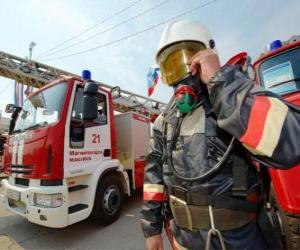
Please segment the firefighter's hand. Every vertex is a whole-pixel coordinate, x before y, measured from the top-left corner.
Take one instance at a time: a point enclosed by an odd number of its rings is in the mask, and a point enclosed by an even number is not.
[[[163,250],[163,245],[162,236],[160,235],[156,235],[146,238],[146,244],[147,250]]]
[[[220,62],[217,54],[215,54],[212,50],[208,49],[205,50],[201,51],[200,51],[191,58],[190,63],[190,68],[192,75],[196,75],[198,73],[203,83],[207,84],[209,81],[220,68]]]

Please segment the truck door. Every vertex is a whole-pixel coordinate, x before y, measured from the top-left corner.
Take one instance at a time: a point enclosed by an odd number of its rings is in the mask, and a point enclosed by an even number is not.
[[[64,168],[65,178],[70,177],[75,175],[88,174],[93,172],[95,168],[100,166],[103,161],[111,158],[111,150],[110,127],[108,107],[108,94],[99,90],[97,97],[98,109],[98,115],[97,119],[90,121],[82,121],[82,108],[83,86],[77,85],[74,95],[74,101],[71,109],[70,121],[66,123],[64,162],[65,170]]]

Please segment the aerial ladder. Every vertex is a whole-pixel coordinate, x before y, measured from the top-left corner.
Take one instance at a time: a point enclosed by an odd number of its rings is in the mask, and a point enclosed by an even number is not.
[[[77,75],[42,63],[33,60],[29,60],[7,53],[0,51],[0,76],[12,79],[20,83],[31,86],[35,88],[40,88],[59,78],[67,76],[79,76]],[[103,83],[94,81],[111,92],[113,97],[114,109],[119,112],[124,113],[124,112],[133,111],[137,113],[151,117],[157,116],[165,106],[165,103],[161,102],[127,91],[121,89],[117,86],[114,87]]]

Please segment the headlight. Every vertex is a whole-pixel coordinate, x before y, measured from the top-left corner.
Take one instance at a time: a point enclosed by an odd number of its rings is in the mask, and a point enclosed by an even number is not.
[[[58,207],[62,206],[63,202],[63,195],[61,194],[43,194],[35,193],[34,196],[34,204],[38,206],[49,207]]]

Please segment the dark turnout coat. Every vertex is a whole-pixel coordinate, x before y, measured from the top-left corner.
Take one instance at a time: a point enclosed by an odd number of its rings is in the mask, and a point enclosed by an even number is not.
[[[207,115],[201,104],[192,112],[184,117],[172,156],[175,170],[185,177],[196,177],[210,170],[224,154],[232,137],[238,139],[238,144],[229,158],[218,172],[206,180],[192,182],[182,180],[174,174],[168,163],[169,155],[168,147],[171,141],[171,135],[175,125],[177,109],[175,104],[171,105],[169,109],[157,118],[155,122],[146,163],[144,183],[144,200],[141,215],[141,223],[145,237],[161,234],[163,225],[163,219],[167,195],[171,195],[174,187],[181,187],[197,195],[207,195],[215,197],[225,197],[237,199],[247,199],[252,194],[259,196],[261,189],[258,172],[251,162],[251,156],[263,161],[271,161],[273,165],[284,168],[288,168],[298,163],[300,159],[300,140],[294,135],[299,135],[300,129],[300,115],[292,110],[279,99],[269,96],[267,92],[257,95],[257,89],[252,82],[234,66],[225,66],[219,70],[210,82],[209,95],[214,115]],[[222,232],[227,249],[264,249],[268,247],[254,217],[252,221],[240,227]],[[179,227],[171,217],[171,227],[177,247],[184,249],[200,249],[204,248],[207,233],[207,229],[193,230]],[[244,164],[247,187],[247,196],[242,198],[236,197],[233,192],[234,181],[233,174],[233,164]],[[219,248],[218,243],[214,240],[212,247]],[[240,161],[235,161],[235,156],[239,157]]]

